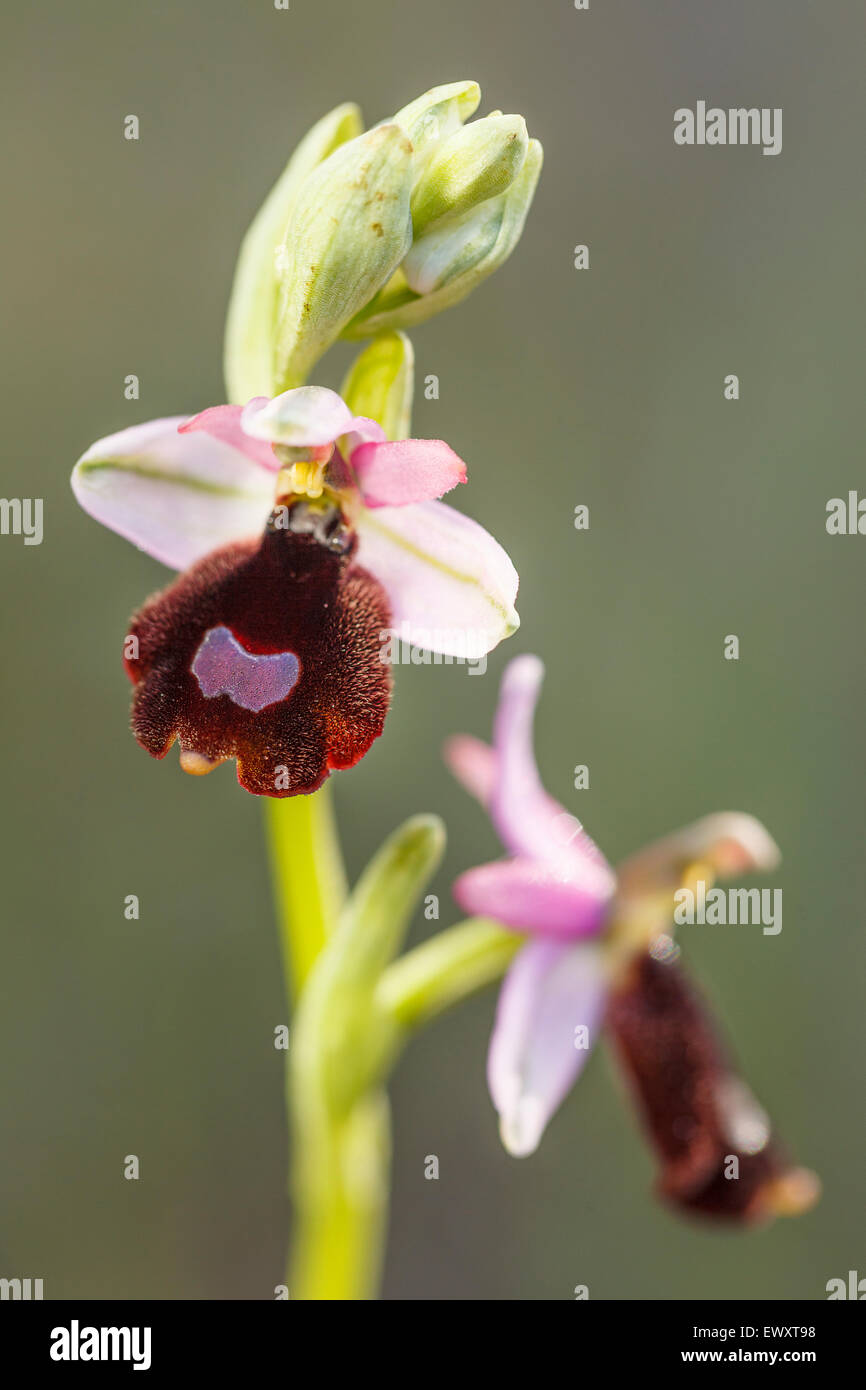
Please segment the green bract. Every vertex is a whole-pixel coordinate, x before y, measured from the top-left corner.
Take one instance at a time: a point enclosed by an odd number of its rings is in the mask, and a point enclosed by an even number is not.
[[[308,174],[342,144],[358,135],[363,128],[360,110],[353,104],[347,103],[336,108],[316,123],[301,142],[252,223],[243,241],[237,264],[230,302],[226,329],[224,366],[229,400],[243,404],[254,395],[274,395],[273,362],[273,343],[277,297],[276,253],[283,240],[288,220],[299,190]]]
[[[412,233],[410,209],[412,146],[400,125],[380,125],[342,146],[305,179],[294,202],[277,259],[279,290],[274,339],[274,382],[278,393],[302,383],[313,365],[339,335],[345,325],[385,283],[411,246]]]
[[[389,440],[405,439],[410,433],[414,378],[414,354],[410,340],[403,333],[389,332],[378,337],[361,352],[346,376],[340,393],[354,414],[370,418],[378,422]]]

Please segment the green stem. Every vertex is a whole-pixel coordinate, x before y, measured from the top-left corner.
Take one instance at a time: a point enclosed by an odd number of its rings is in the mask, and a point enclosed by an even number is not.
[[[294,1202],[294,1228],[287,1283],[293,1300],[366,1299],[375,1297],[379,1277],[387,1211],[390,1137],[387,1099],[382,1091],[366,1094],[338,1124],[329,1115],[325,1094],[321,1038],[313,1042],[317,1056],[298,1057],[293,1050],[304,1047],[302,1030],[293,1028],[286,1075],[286,1099],[291,1137],[289,1188]],[[345,877],[328,786],[313,795],[267,801],[267,824],[287,1000],[299,1002],[315,962],[329,936],[333,934],[346,893]]]
[[[315,793],[279,799],[268,798],[266,805],[267,828],[287,995],[289,1001],[298,996],[325,941],[334,929],[346,894],[346,883],[328,784]]]
[[[390,1167],[390,1108],[383,1088],[366,1092],[343,1119],[336,1120],[317,1104],[312,1114],[303,1097],[296,1094],[294,1110],[297,1149],[292,1182],[296,1222],[287,1280],[291,1299],[368,1301],[377,1297],[387,1225]]]

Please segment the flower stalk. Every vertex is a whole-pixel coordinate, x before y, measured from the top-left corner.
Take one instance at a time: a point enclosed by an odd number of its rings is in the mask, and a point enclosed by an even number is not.
[[[335,923],[330,894],[322,895],[329,863],[341,875],[332,818],[319,793],[302,801],[320,805],[302,822],[281,817],[282,802],[270,817],[270,839],[288,987],[297,997],[286,1079],[292,1150],[289,1187],[296,1215],[287,1278],[290,1297],[303,1300],[367,1300],[376,1297],[387,1227],[390,1160],[390,1119],[385,1084],[399,1052],[416,1030],[439,1013],[502,976],[521,943],[520,937],[484,920],[470,920],[448,929],[394,961],[415,905],[444,851],[444,829],[436,817],[415,816],[391,836],[366,870]],[[325,877],[309,876],[291,886],[290,868],[299,845],[293,833],[306,835],[305,849]],[[318,953],[311,962],[308,954],[318,940]]]
[[[377,990],[380,1003],[404,1038],[452,1006],[501,978],[525,941],[520,934],[506,930],[493,921],[479,918],[467,920],[436,934],[398,959],[382,975]]]
[[[291,1000],[298,997],[317,957],[336,925],[346,894],[346,883],[329,786],[325,784],[319,791],[308,796],[266,800],[265,804],[266,832],[272,868],[280,943],[284,966],[287,998]]]

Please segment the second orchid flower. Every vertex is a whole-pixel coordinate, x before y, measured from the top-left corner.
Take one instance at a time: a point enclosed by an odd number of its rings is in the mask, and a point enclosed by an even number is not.
[[[801,1211],[814,1202],[818,1185],[812,1174],[787,1166],[773,1137],[768,1119],[729,1061],[701,998],[677,963],[678,952],[669,935],[675,890],[685,883],[773,868],[780,861],[777,847],[763,826],[751,816],[733,812],[712,815],[630,857],[616,874],[579,823],[543,790],[532,748],[532,721],[543,675],[541,662],[527,655],[511,662],[504,675],[491,747],[469,736],[452,739],[445,752],[452,770],[489,811],[509,857],[465,872],[455,883],[455,896],[466,911],[493,919],[528,936],[502,986],[488,1060],[488,1080],[506,1148],[518,1156],[534,1152],[548,1122],[576,1080],[603,1026],[611,1037],[661,1164],[660,1191],[670,1202],[691,1213],[740,1220]]]

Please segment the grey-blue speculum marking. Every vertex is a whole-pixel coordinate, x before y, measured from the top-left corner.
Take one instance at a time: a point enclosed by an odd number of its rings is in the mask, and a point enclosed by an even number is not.
[[[214,698],[225,693],[238,707],[256,712],[285,699],[292,691],[300,678],[300,663],[296,654],[290,651],[267,654],[249,653],[238,641],[228,627],[220,625],[207,631],[194,657],[191,669],[205,698]]]

